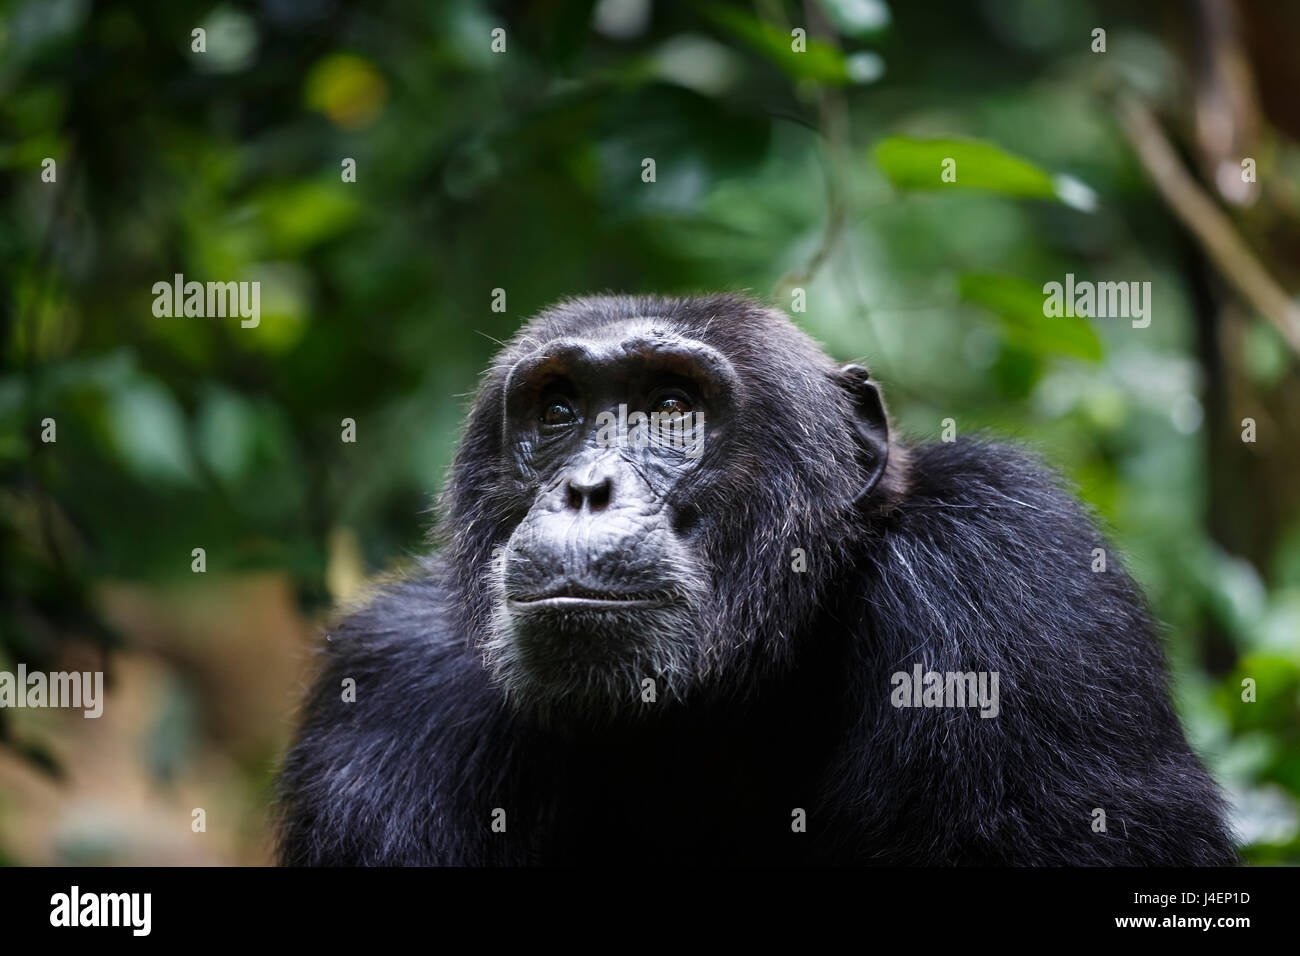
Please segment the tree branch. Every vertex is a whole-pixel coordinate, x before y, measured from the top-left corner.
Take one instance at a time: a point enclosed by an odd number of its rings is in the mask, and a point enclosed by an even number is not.
[[[1136,98],[1126,97],[1120,101],[1119,110],[1121,125],[1150,178],[1175,214],[1197,239],[1219,271],[1253,307],[1266,316],[1296,353],[1300,356],[1300,307],[1272,277],[1237,232],[1228,216],[1218,207],[1185,169],[1151,111]]]

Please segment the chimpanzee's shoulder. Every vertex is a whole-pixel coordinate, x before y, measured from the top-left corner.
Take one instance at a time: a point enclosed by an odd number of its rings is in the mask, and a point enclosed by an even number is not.
[[[369,681],[371,693],[396,700],[414,692],[419,700],[428,700],[432,694],[455,691],[458,695],[493,693],[480,656],[469,636],[461,631],[459,612],[436,555],[403,576],[392,578],[373,587],[364,598],[344,610],[326,631],[321,648],[325,671],[341,679],[344,671],[358,682]]]
[[[930,527],[933,531],[975,535],[969,543],[977,544],[981,535],[1022,537],[1026,529],[1037,528],[1049,537],[1035,539],[1035,546],[1058,545],[1066,538],[1059,538],[1049,529],[1056,527],[1061,535],[1073,533],[1090,542],[1100,538],[1091,513],[1080,502],[1066,480],[1035,453],[1027,449],[977,436],[958,439],[952,442],[930,442],[910,447],[907,489],[899,512],[912,528]]]
[[[278,786],[282,861],[292,863],[351,863],[459,862],[462,857],[457,832],[430,829],[430,820],[447,819],[458,810],[457,796],[471,752],[508,738],[508,709],[467,636],[458,632],[447,590],[426,566],[410,576],[385,583],[328,629],[320,650],[319,671],[309,692],[295,742],[285,758]]]
[[[926,442],[909,447],[911,492],[914,497],[958,491],[970,497],[1013,489],[1026,489],[1032,494],[1069,497],[1070,491],[1060,474],[1038,454],[1025,447],[995,440],[983,435],[959,437],[951,442]]]

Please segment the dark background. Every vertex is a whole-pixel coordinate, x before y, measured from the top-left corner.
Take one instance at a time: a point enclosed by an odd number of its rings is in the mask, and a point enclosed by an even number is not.
[[[621,0],[505,4],[288,1],[221,3],[33,0],[0,4],[0,671],[106,668],[112,689],[100,721],[60,711],[0,710],[0,861],[15,863],[226,863],[270,860],[267,811],[272,776],[327,608],[418,552],[476,375],[529,314],[564,295],[745,289],[789,311],[802,288],[807,309],[792,316],[840,359],[867,362],[906,434],[937,438],[944,420],[1029,442],[1066,474],[1108,527],[1162,619],[1188,734],[1230,793],[1249,860],[1300,863],[1300,335],[1265,293],[1300,288],[1300,7],[1260,0],[1149,3],[881,0],[691,4]],[[1152,283],[1152,324],[1044,317],[1041,286],[1070,272],[1080,280]],[[152,285],[180,273],[189,281],[260,281],[262,321],[154,316]],[[939,183],[935,153],[958,160],[958,183]],[[1181,205],[1191,194],[1220,212],[1203,222]],[[809,31],[808,51],[790,52],[793,27]],[[1185,177],[1151,165],[1166,148]],[[1258,182],[1241,182],[1242,158],[1255,159]],[[341,419],[355,419],[357,442],[340,441]],[[193,548],[205,548],[207,572],[191,572]],[[341,181],[342,159],[356,159],[356,183]],[[191,832],[193,808],[206,810],[207,832]],[[506,29],[506,52],[491,52],[493,28]],[[40,441],[44,418],[56,420],[57,442]],[[190,49],[195,27],[206,29],[206,53]],[[1256,702],[1240,700],[1245,677],[1256,681]],[[1256,420],[1256,442],[1241,441],[1245,417]],[[45,157],[57,161],[55,182],[41,181]],[[656,182],[641,180],[645,157],[656,160]]]

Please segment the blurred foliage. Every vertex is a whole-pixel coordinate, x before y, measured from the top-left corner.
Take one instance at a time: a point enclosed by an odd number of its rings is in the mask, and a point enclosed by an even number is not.
[[[329,0],[227,3],[12,0],[0,6],[0,489],[0,664],[50,668],[71,641],[108,650],[140,646],[104,609],[106,586],[166,588],[191,580],[191,549],[205,548],[209,576],[287,573],[302,614],[314,616],[358,579],[418,550],[476,376],[527,315],[562,296],[605,290],[651,293],[745,288],[788,309],[792,276],[807,293],[807,311],[793,316],[841,359],[863,358],[883,383],[899,426],[917,438],[936,436],[944,418],[1030,442],[1067,473],[1110,528],[1164,623],[1188,732],[1232,793],[1252,860],[1300,862],[1300,482],[1280,480],[1270,511],[1250,511],[1258,495],[1235,495],[1263,546],[1238,554],[1215,528],[1216,496],[1234,496],[1233,472],[1208,453],[1207,429],[1219,420],[1236,429],[1244,404],[1211,402],[1197,322],[1229,304],[1144,176],[1117,127],[1108,95],[1130,88],[1177,112],[1193,82],[1177,4],[837,0],[689,5],[639,0],[342,4]],[[172,655],[164,639],[151,647],[181,675],[164,683],[147,735],[151,773],[164,782],[221,742],[212,732],[201,657]],[[1152,282],[1155,321],[1138,331],[1122,320],[1044,319],[1040,288],[1065,276]],[[151,286],[179,274],[192,281],[260,280],[262,321],[153,316]],[[1231,360],[1260,401],[1296,386],[1296,359],[1267,324],[1254,319]],[[1269,167],[1296,182],[1300,151],[1277,131]],[[255,749],[234,756],[262,795],[271,763]],[[943,189],[936,167],[954,156],[963,189]],[[1110,32],[1105,56],[1088,48],[1096,25]],[[808,29],[806,54],[790,52],[793,27]],[[340,442],[341,419],[356,420],[357,443]],[[1257,681],[1257,703],[1240,700],[1245,677]],[[493,28],[506,28],[506,52],[491,51]],[[57,443],[41,442],[43,419],[56,421]],[[194,28],[206,29],[206,53],[190,49]],[[41,181],[44,158],[56,160],[57,182]],[[656,159],[656,182],[640,178],[645,157]],[[506,290],[506,312],[490,308],[496,288]]]

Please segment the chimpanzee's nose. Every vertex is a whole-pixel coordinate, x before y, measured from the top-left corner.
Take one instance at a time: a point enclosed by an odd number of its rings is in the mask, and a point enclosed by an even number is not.
[[[580,512],[586,506],[592,511],[601,511],[609,505],[614,489],[613,470],[597,462],[593,462],[577,469],[566,481],[566,503],[569,509]]]

